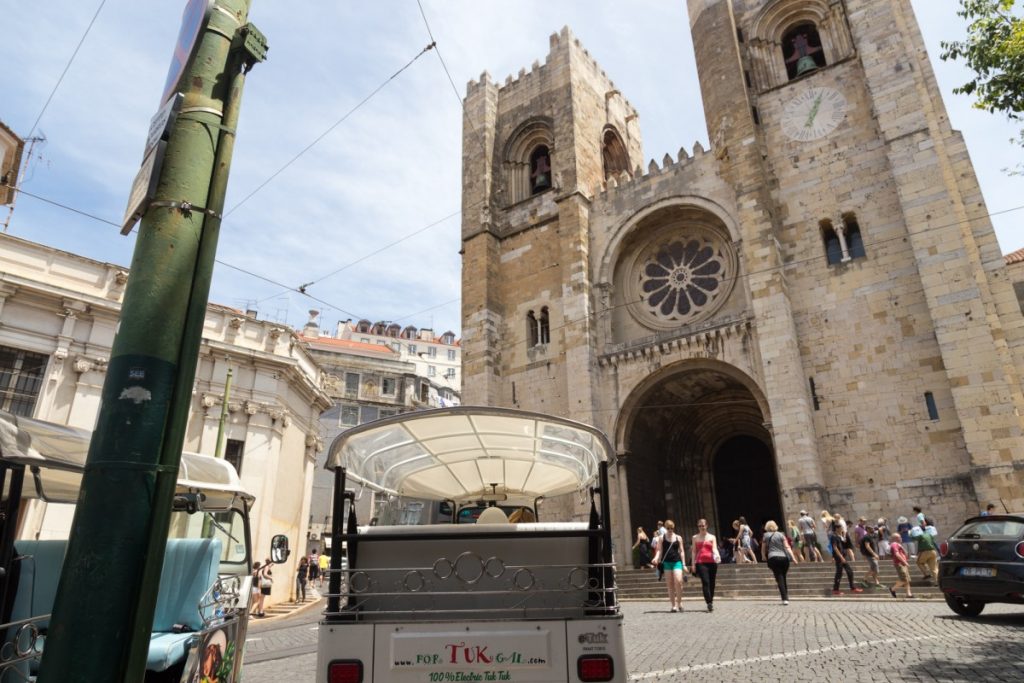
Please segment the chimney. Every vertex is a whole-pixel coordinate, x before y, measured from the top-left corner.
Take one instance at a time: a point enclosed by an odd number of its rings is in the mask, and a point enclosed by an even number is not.
[[[318,326],[317,319],[320,313],[317,309],[311,309],[308,311],[309,317],[309,321],[303,326],[302,335],[307,338],[318,339],[320,335],[319,324]]]

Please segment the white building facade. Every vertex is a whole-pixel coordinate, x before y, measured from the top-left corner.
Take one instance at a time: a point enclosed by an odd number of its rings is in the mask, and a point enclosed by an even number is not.
[[[224,456],[237,467],[244,487],[256,496],[252,517],[252,538],[255,560],[269,555],[271,536],[284,533],[301,550],[307,531],[315,455],[323,448],[318,416],[332,404],[324,388],[324,373],[292,330],[216,304],[208,306],[184,450],[214,455],[228,369],[232,369]],[[100,262],[6,235],[0,235],[0,409],[52,422],[88,429],[94,428],[100,405],[100,396],[129,272],[121,266]],[[42,537],[68,533],[71,511],[65,506],[50,506],[28,515],[19,536]],[[276,581],[271,603],[289,599],[292,581]],[[282,577],[292,577],[298,553],[279,570]]]

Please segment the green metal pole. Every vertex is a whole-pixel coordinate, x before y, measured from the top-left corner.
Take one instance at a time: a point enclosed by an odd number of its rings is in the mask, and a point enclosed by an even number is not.
[[[38,680],[42,683],[117,681],[132,683],[142,681],[181,451],[188,416],[226,184],[234,131],[244,77],[234,40],[247,19],[250,0],[218,0],[187,75],[184,104],[169,141],[155,198],[174,207],[151,207],[142,219],[121,315],[104,386],[99,417],[90,448]]]
[[[228,406],[233,372],[230,366],[227,371],[221,409],[218,426],[217,438],[215,448],[215,458],[223,458],[223,450],[225,426],[227,420]]]

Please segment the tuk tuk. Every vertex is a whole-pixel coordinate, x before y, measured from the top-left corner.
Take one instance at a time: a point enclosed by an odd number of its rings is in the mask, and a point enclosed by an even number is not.
[[[557,417],[510,409],[463,406],[402,414],[355,427],[335,438],[325,465],[334,472],[333,548],[347,547],[347,567],[334,555],[330,571],[327,608],[319,625],[317,682],[362,681],[399,683],[457,681],[574,682],[627,680],[621,616],[617,602],[611,540],[608,471],[614,456],[606,436],[593,427]],[[353,503],[359,489],[364,487],[386,497],[424,499],[449,515],[443,523],[394,526],[361,526]],[[548,520],[542,501],[576,493],[589,513]]]
[[[180,466],[147,658],[146,681],[188,682],[214,680],[223,683],[239,680],[252,591],[252,559],[249,516],[255,497],[243,489],[235,468],[224,460],[183,451]],[[45,642],[68,541],[49,530],[36,534],[23,528],[33,512],[32,500],[74,505],[77,501],[91,435],[88,431],[0,412],[0,627],[0,683],[34,680],[45,651]],[[287,538],[274,537],[274,561],[287,559]]]

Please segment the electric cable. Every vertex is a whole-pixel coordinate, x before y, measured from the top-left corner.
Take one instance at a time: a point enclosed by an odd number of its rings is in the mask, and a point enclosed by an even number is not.
[[[25,139],[31,138],[58,89],[71,66],[84,42],[105,4],[106,0],[101,0],[94,14],[80,40],[63,70],[31,128]]]
[[[330,126],[287,162],[226,212],[223,217],[228,216],[244,204],[251,198],[265,187],[289,167],[365,104],[428,51],[433,50],[435,46],[432,42],[426,46],[413,58],[373,90],[363,99]]]
[[[887,238],[864,243],[865,248],[873,248],[889,242],[903,240],[925,231],[934,232],[947,229],[957,228],[966,223],[1018,211],[1024,209],[1024,204],[988,213],[976,218],[969,218],[915,232],[910,231]],[[292,288],[270,278],[217,259],[216,263],[282,288],[290,292],[296,292],[332,309],[340,311],[356,319],[368,319],[350,312],[332,303],[314,296],[307,291],[301,291],[297,288]],[[752,276],[785,270],[801,264],[817,261],[823,258],[820,254],[745,273],[738,273],[731,278],[724,278],[723,283],[730,280],[737,281],[742,277],[748,278]],[[589,319],[639,302],[641,300],[618,303],[550,328],[551,332],[582,323]],[[118,223],[113,222],[49,199],[38,196],[8,184],[7,187],[31,197],[112,226],[121,227]],[[504,350],[524,341],[526,337],[516,337],[508,342],[495,347],[496,350]],[[434,307],[440,307],[452,302],[445,302]],[[403,316],[395,319],[403,319],[411,316]]]

